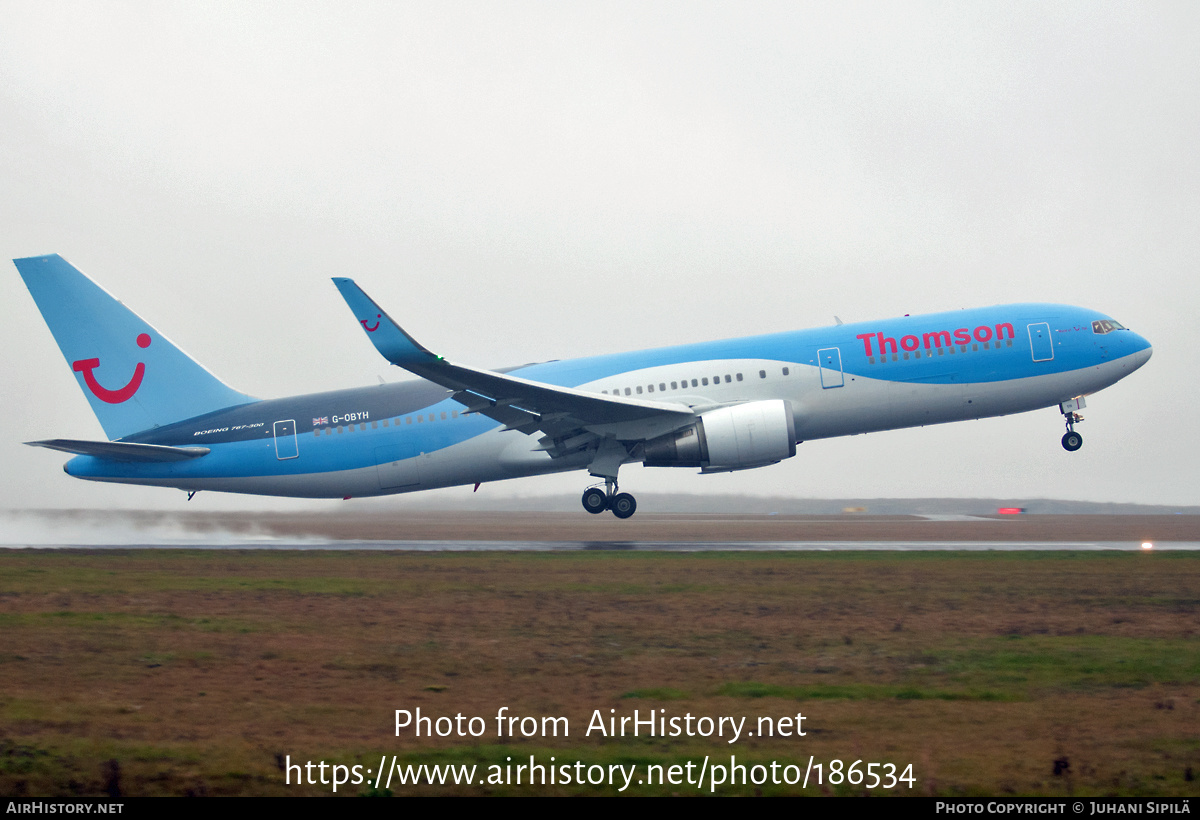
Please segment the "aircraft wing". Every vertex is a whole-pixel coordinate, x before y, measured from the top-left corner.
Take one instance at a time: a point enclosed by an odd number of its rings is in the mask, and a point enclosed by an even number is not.
[[[540,431],[546,434],[541,445],[552,455],[560,455],[605,438],[635,442],[662,435],[690,423],[696,416],[690,407],[677,403],[644,401],[555,386],[450,362],[426,349],[396,323],[349,278],[332,279],[377,350],[393,364],[454,391],[453,398],[467,407],[467,412],[477,412],[501,422],[509,429],[529,434]]]

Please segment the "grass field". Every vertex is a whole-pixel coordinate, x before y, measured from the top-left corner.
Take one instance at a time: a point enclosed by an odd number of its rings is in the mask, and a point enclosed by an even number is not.
[[[953,795],[1200,795],[1200,555],[1191,552],[1119,553],[425,553],[109,550],[92,552],[14,551],[0,553],[0,792],[10,795],[330,794],[330,786],[285,785],[283,763],[321,760],[375,769],[385,753],[408,763],[512,764],[530,759],[666,767],[700,761],[807,765],[835,760],[911,764],[915,785],[894,793]],[[595,710],[620,718],[636,710],[668,716],[745,716],[751,730],[759,717],[804,716],[805,736],[633,738],[584,737]],[[479,738],[419,738],[394,732],[396,708],[487,719]],[[394,785],[391,793],[617,794],[611,785]],[[512,716],[567,716],[570,737],[497,737],[494,717],[501,706]],[[798,785],[716,786],[717,794],[803,793]],[[710,785],[636,785],[625,794],[710,793]],[[863,785],[811,783],[804,793],[861,794]],[[339,794],[370,793],[364,784],[341,786]]]

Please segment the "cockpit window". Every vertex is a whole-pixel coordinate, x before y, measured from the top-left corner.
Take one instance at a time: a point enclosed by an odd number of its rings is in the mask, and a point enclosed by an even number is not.
[[[1097,320],[1092,322],[1092,329],[1095,334],[1106,334],[1113,331],[1125,329],[1124,326],[1114,320],[1104,319],[1106,320]]]

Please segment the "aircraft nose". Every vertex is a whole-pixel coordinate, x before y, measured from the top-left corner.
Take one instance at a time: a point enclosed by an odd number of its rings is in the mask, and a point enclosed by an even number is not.
[[[1133,334],[1135,342],[1135,351],[1131,356],[1135,369],[1141,367],[1151,358],[1153,350],[1152,345],[1143,337],[1137,334]]]

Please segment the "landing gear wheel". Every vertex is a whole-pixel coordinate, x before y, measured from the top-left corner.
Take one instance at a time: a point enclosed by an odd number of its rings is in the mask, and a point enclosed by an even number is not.
[[[1082,437],[1079,433],[1072,431],[1068,431],[1062,438],[1061,442],[1064,449],[1069,452],[1077,451],[1081,448],[1083,441]]]
[[[586,490],[582,497],[582,503],[585,510],[590,513],[595,514],[599,514],[608,508],[608,499],[605,493],[599,489],[594,487]]]
[[[610,507],[614,515],[620,519],[626,519],[630,517],[635,513],[637,505],[636,501],[632,495],[628,493],[620,493],[612,498]]]

